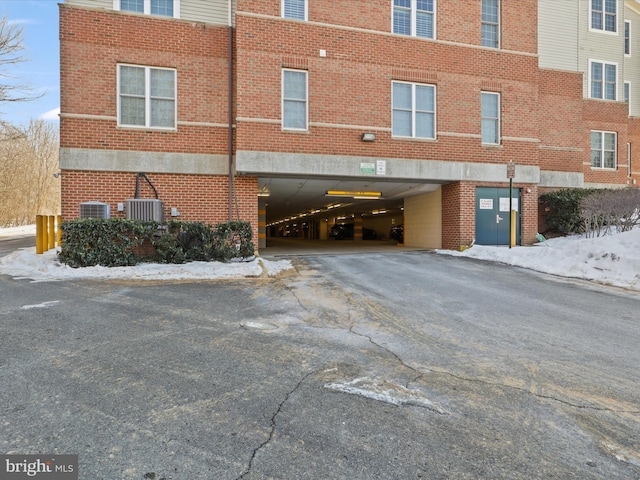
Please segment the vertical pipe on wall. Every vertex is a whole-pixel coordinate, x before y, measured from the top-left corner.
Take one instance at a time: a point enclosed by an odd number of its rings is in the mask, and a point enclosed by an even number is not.
[[[231,17],[231,11],[230,13],[228,31],[228,60],[229,64],[228,71],[228,166],[229,170],[228,189],[228,220],[233,222],[234,177],[233,146],[233,58],[233,29]]]

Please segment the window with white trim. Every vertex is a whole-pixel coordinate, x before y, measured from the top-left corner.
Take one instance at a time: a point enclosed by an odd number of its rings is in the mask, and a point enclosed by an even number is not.
[[[125,65],[118,65],[118,125],[123,126],[169,129],[176,129],[176,71],[172,69]]]
[[[481,11],[481,45],[498,49],[500,40],[500,21],[499,0],[482,0]]]
[[[288,130],[308,130],[308,72],[305,71],[284,69],[282,76],[282,128]]]
[[[435,86],[431,85],[402,82],[392,82],[392,135],[398,137],[422,138],[427,139],[435,139],[436,125],[435,111],[436,107]]]
[[[435,38],[435,0],[393,0],[393,21],[392,29],[393,33],[432,39]]]
[[[131,12],[168,17],[179,18],[179,12],[180,0],[114,0],[114,10]]]
[[[617,135],[615,132],[597,131],[591,131],[591,165],[593,168],[616,169],[617,159]]]
[[[481,140],[483,144],[500,144],[500,94],[491,92],[481,92]]]
[[[631,86],[630,82],[624,82],[624,97],[623,101],[626,103],[630,103],[630,86]]]
[[[617,64],[590,60],[590,82],[589,80],[590,92],[589,97],[594,99],[615,100],[617,99]]]
[[[591,11],[591,20],[590,24],[592,30],[599,30],[605,32],[609,32],[613,33],[617,32],[617,6],[618,0],[591,0],[590,13]]]
[[[631,45],[631,22],[627,20],[625,20],[624,33],[624,53],[627,57],[631,55],[631,49],[630,51]]]
[[[302,20],[307,20],[307,0],[282,0],[282,17],[286,18]]]

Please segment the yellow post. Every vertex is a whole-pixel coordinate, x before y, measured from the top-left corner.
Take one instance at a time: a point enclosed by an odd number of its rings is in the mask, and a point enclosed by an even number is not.
[[[36,218],[36,254],[43,254],[44,250],[43,249],[43,245],[42,224],[42,220],[41,215],[37,215]]]
[[[54,249],[55,247],[56,234],[55,233],[55,216],[50,216],[48,217],[49,229],[49,249]]]
[[[516,215],[517,211],[512,209],[510,213],[511,213],[511,229],[510,244],[512,247],[516,245]]]
[[[42,225],[42,238],[43,252],[47,252],[49,248],[48,245],[49,245],[48,234],[48,217],[45,215],[41,215],[40,217]]]
[[[59,215],[57,217],[57,242],[58,246],[60,246],[62,242],[62,231],[60,227],[60,226],[62,222],[62,217],[63,216]]]

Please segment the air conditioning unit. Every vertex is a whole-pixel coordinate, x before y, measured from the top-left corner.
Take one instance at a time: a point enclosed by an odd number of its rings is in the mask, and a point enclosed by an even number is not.
[[[126,218],[129,219],[147,221],[155,221],[159,223],[164,222],[164,206],[163,202],[157,199],[126,199]]]
[[[110,205],[106,203],[95,201],[90,202],[86,202],[80,203],[80,219],[88,218],[109,219],[110,217]]]

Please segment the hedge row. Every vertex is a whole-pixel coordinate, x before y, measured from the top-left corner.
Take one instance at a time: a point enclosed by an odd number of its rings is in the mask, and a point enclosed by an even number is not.
[[[248,222],[236,221],[223,223],[213,226],[198,222],[171,221],[163,224],[123,219],[81,219],[61,223],[62,247],[58,255],[61,262],[75,268],[100,265],[109,267],[118,266],[131,266],[142,262],[175,263],[179,264],[192,261],[229,261],[233,259],[244,259],[253,258],[255,248],[251,241],[252,233],[251,226]]]
[[[548,212],[545,217],[546,224],[552,229],[565,234],[584,233],[588,236],[607,233],[614,228],[619,232],[629,230],[640,224],[640,189],[584,189],[572,188],[547,193],[540,196],[541,203]]]

